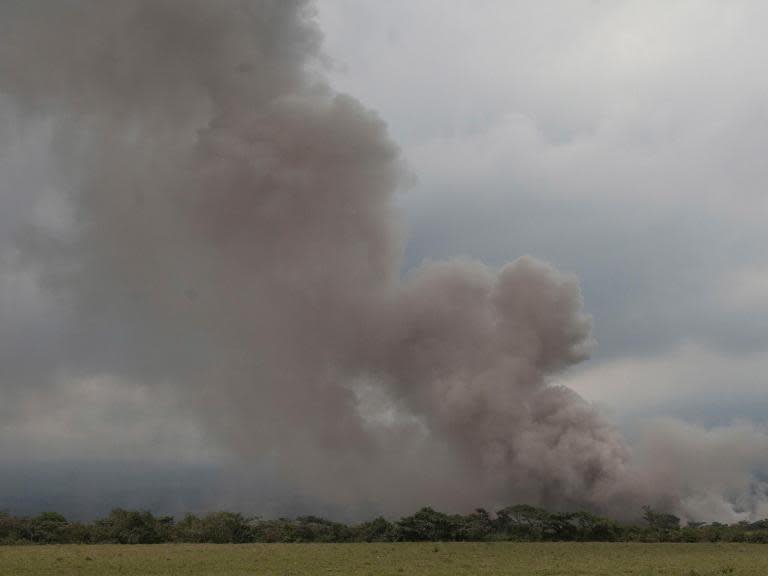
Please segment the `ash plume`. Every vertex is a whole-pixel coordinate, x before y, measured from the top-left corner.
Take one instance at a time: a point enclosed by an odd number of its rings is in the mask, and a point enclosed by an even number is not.
[[[402,163],[381,119],[350,96],[335,93],[322,78],[321,35],[313,23],[311,4],[288,0],[5,1],[0,5],[0,93],[15,136],[41,163],[36,179],[7,184],[7,201],[19,203],[3,237],[5,278],[27,278],[48,310],[46,324],[19,336],[26,321],[7,307],[2,312],[5,368],[0,385],[10,405],[35,407],[35,397],[56,397],[75,382],[107,380],[110,386],[136,387],[182,414],[244,469],[267,463],[287,491],[348,507],[372,505],[393,514],[427,503],[452,509],[526,501],[555,507],[581,505],[605,509],[652,499],[629,474],[629,450],[614,426],[572,391],[551,383],[558,372],[586,358],[590,345],[590,319],[584,314],[577,279],[527,256],[496,270],[472,261],[428,262],[400,278],[404,232],[393,198],[404,177]]]

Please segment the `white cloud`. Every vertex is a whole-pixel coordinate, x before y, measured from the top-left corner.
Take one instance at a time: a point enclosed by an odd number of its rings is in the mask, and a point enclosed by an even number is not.
[[[761,420],[768,402],[765,391],[768,384],[768,355],[760,352],[740,355],[725,353],[693,344],[687,344],[667,354],[643,358],[622,358],[586,366],[569,374],[558,382],[570,387],[589,400],[613,412],[627,429],[632,430],[640,419],[660,415],[681,417],[710,425],[716,424],[723,425],[741,416]]]

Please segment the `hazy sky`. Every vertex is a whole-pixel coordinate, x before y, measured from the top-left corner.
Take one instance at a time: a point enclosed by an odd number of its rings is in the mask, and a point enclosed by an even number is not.
[[[768,162],[768,45],[765,2],[664,1],[342,0],[260,0],[123,2],[11,0],[0,7],[0,508],[34,512],[47,507],[86,517],[118,504],[170,512],[226,507],[261,513],[327,513],[349,518],[429,504],[468,508],[511,500],[614,506],[622,498],[667,503],[682,515],[726,519],[768,515]],[[595,463],[620,490],[581,482]],[[573,492],[557,499],[539,485],[569,483]],[[557,430],[573,436],[566,447],[548,443]],[[390,474],[388,494],[376,493],[382,472]],[[591,405],[550,384],[571,387]],[[440,474],[454,478],[434,490]]]

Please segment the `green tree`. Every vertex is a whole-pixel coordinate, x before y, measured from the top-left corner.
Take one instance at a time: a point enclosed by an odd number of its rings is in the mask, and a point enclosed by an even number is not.
[[[398,531],[396,526],[384,518],[380,516],[371,521],[360,524],[354,527],[354,539],[358,541],[373,542],[379,542],[394,541],[398,539]]]
[[[252,528],[249,522],[239,513],[223,512],[216,512],[205,516],[202,520],[202,533],[204,542],[218,543],[245,543],[253,540]]]
[[[55,512],[44,512],[33,518],[29,521],[30,537],[31,541],[39,543],[64,543],[66,531],[69,523],[63,515]]]
[[[643,506],[643,518],[647,523],[649,527],[656,535],[659,541],[668,540],[671,533],[677,531],[680,527],[680,518],[670,513],[658,512],[654,511],[650,506]]]
[[[473,513],[461,518],[460,540],[478,541],[490,539],[495,531],[494,523],[489,514],[484,508],[478,508]]]
[[[458,527],[455,519],[443,513],[436,511],[429,507],[425,507],[420,510],[414,515],[402,518],[397,523],[402,539],[408,541],[447,541],[454,540]]]
[[[516,540],[542,540],[544,535],[544,529],[550,519],[550,515],[546,510],[528,505],[514,505],[502,509],[497,512],[497,522],[500,532],[505,533],[507,537]]]
[[[111,511],[108,517],[96,522],[99,540],[124,544],[149,544],[162,542],[164,538],[164,532],[160,523],[149,511],[132,511],[118,508]]]

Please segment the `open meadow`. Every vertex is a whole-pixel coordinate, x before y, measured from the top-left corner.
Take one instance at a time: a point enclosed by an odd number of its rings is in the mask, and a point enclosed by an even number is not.
[[[133,576],[205,575],[215,576],[336,574],[354,576],[405,575],[585,575],[647,575],[656,574],[689,576],[726,574],[743,575],[768,575],[768,546],[742,544],[535,543],[397,543],[393,544],[271,544],[215,545],[202,544],[9,546],[0,548],[0,576],[61,576],[110,575]]]

